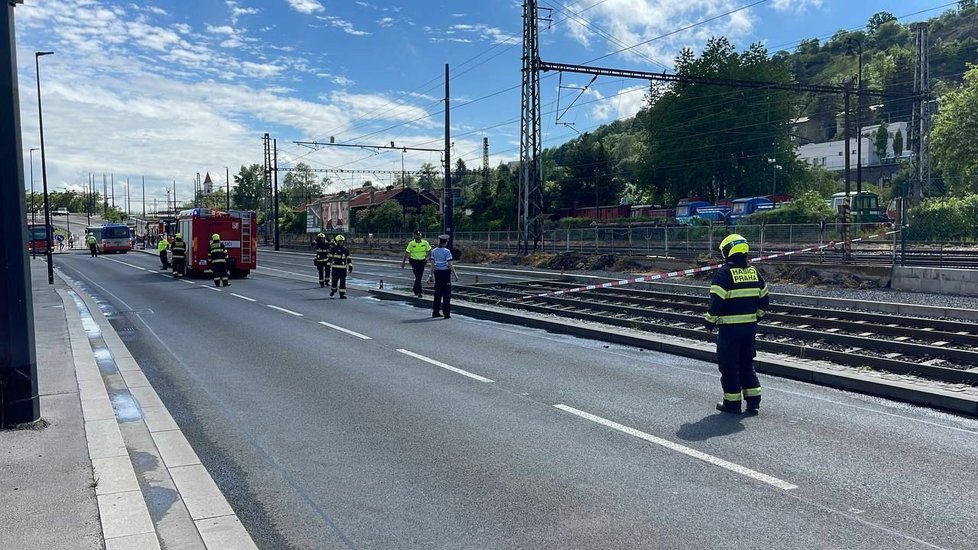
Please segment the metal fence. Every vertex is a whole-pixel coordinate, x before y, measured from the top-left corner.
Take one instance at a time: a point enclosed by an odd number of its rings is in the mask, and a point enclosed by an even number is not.
[[[692,257],[702,254],[712,255],[716,253],[719,242],[731,232],[726,226],[711,226],[639,227],[557,229],[544,231],[538,250],[547,253],[611,253]],[[768,224],[755,226],[747,225],[737,226],[736,231],[750,241],[752,250],[759,253],[784,251],[820,245],[843,240],[842,228],[833,224],[788,225]],[[488,252],[517,252],[519,248],[519,234],[514,231],[494,231],[472,232],[461,231],[454,234],[455,245],[472,246]],[[352,233],[348,237],[353,245],[380,249],[401,247],[413,236],[409,233],[376,233],[362,234]],[[860,226],[853,224],[850,238],[881,233],[878,225]],[[892,235],[881,241],[861,245],[891,251],[896,241]],[[309,246],[312,235],[284,237],[283,241]]]

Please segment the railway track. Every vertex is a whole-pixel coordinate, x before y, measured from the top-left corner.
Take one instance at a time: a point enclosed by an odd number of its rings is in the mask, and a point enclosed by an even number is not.
[[[978,326],[970,322],[888,315],[881,313],[816,308],[800,305],[774,303],[759,326],[757,350],[900,374],[913,375],[949,383],[978,385]],[[649,290],[613,288],[556,296],[530,297],[536,294],[573,287],[578,285],[551,281],[528,281],[515,283],[454,286],[453,296],[470,302],[496,305],[514,309],[643,330],[704,341],[715,341],[715,336],[702,329],[703,314],[708,306],[708,297]]]

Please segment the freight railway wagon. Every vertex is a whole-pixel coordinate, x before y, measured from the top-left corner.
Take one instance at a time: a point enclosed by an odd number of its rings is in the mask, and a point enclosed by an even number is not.
[[[229,273],[233,277],[245,277],[257,266],[256,257],[257,240],[255,230],[257,226],[256,213],[252,211],[231,211],[227,212],[206,208],[196,208],[180,212],[176,226],[188,246],[186,268],[189,274],[195,273],[202,274],[208,270],[208,255],[212,234],[219,234],[228,254]]]

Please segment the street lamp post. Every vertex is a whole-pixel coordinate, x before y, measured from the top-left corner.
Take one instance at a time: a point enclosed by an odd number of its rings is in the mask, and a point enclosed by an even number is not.
[[[35,187],[34,185],[33,162],[33,151],[40,150],[37,148],[29,148],[30,166],[31,196],[31,219],[32,225],[36,225]],[[31,249],[32,259],[36,259],[36,247],[32,244]],[[31,237],[32,243],[34,238],[32,233]],[[33,227],[32,232],[36,230]]]
[[[772,196],[776,194],[777,171],[782,169],[782,165],[776,164],[776,159],[772,158],[768,158],[768,163],[773,165],[773,175],[772,192]]]
[[[41,96],[39,72],[39,57],[52,54],[55,52],[35,52],[35,60],[37,91],[38,109],[40,141],[40,145],[42,168],[42,176],[44,199],[47,247],[47,262],[48,280],[49,284],[54,284],[53,258],[51,242],[52,238],[51,231],[51,223],[47,182],[46,171],[46,161],[44,144],[43,121],[41,102]]]
[[[33,160],[33,152],[39,150],[38,148],[29,148],[30,166],[31,195],[31,212],[32,224],[36,223],[35,191],[34,180],[33,167],[34,169]]]
[[[852,55],[852,43],[856,44],[858,52],[857,87],[856,91],[857,99],[855,123],[857,130],[857,149],[856,172],[857,198],[862,191],[862,174],[861,151],[862,136],[861,131],[862,96],[863,82],[862,78],[863,58],[863,49],[860,41],[854,38],[847,38],[847,48],[846,55]]]

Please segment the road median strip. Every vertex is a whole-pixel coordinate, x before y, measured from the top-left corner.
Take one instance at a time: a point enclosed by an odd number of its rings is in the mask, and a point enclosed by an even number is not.
[[[759,353],[755,360],[756,369],[760,372],[829,387],[921,405],[978,417],[978,396],[923,385],[904,380],[886,379],[860,372],[856,369],[821,362],[763,353]],[[539,329],[671,354],[711,362],[715,361],[715,345],[618,327],[596,325],[537,314],[520,313],[506,308],[453,301],[451,310],[471,317]],[[370,293],[377,298],[407,302],[418,307],[430,308],[431,300],[419,299],[402,292],[376,289],[370,289]]]

